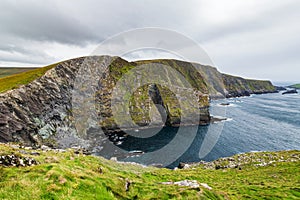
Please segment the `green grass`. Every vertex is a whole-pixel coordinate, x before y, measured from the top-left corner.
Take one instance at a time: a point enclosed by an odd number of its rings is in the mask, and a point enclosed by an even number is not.
[[[52,151],[44,152],[40,151],[40,156],[32,156],[41,163],[39,165],[30,167],[0,167],[0,199],[115,199],[244,199],[248,198],[253,199],[300,199],[300,162],[277,162],[272,165],[263,167],[256,167],[250,164],[243,166],[243,170],[233,169],[220,170],[208,169],[204,169],[202,165],[196,166],[192,169],[178,170],[161,169],[150,167],[145,168],[138,165],[127,164],[110,161],[100,157],[88,156],[80,154],[75,154],[71,149],[64,153],[59,153]],[[214,189],[208,190],[204,188],[194,189],[172,185],[164,185],[160,182],[185,180],[196,180],[201,183],[206,183]],[[19,151],[5,145],[0,145],[0,150],[1,154],[7,154]],[[277,153],[279,157],[283,157],[293,154],[300,155],[299,151],[283,152]],[[128,192],[124,187],[127,181],[131,182]],[[260,153],[254,154],[259,157]],[[31,156],[27,154],[25,156]]]
[[[3,92],[20,87],[21,85],[25,85],[42,76],[50,69],[56,66],[57,64],[58,63],[44,67],[35,69],[25,70],[26,71],[19,70],[15,71],[13,70],[6,70],[6,72],[1,71],[0,75],[5,76],[1,78],[0,79],[0,93]]]
[[[300,84],[296,84],[292,85],[287,87],[289,87],[297,89],[300,89]]]
[[[24,68],[10,67],[0,67],[0,78],[1,78],[15,74],[16,74],[28,71],[35,69],[37,68],[31,68],[33,67],[28,68]]]

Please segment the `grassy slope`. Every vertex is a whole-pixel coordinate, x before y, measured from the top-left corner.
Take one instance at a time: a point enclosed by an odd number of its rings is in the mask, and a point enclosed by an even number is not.
[[[34,69],[33,69],[19,73],[21,71],[15,71],[16,74],[14,74],[7,76],[0,78],[0,93],[3,92],[16,88],[17,88],[22,85],[25,85],[42,76],[50,69],[56,66],[58,64],[57,63],[45,67]],[[13,71],[8,71],[7,74],[8,75],[8,73],[13,73]]]
[[[297,89],[300,89],[300,84],[296,84],[289,86],[289,87]]]
[[[0,67],[0,78],[1,78],[15,74],[16,74],[28,71],[29,71],[37,68],[24,68],[8,67]]]
[[[0,168],[0,199],[204,199],[238,199],[249,198],[253,199],[262,198],[284,198],[295,199],[300,198],[300,162],[288,162],[276,163],[276,166],[272,165],[263,167],[255,167],[252,165],[244,166],[242,170],[234,169],[219,170],[205,169],[199,165],[193,169],[177,170],[160,169],[148,167],[146,168],[136,165],[126,164],[121,164],[98,157],[75,154],[69,149],[66,153],[59,153],[52,151],[44,152],[40,151],[41,156],[32,156],[42,164],[36,166],[19,168],[13,167]],[[210,190],[202,188],[200,190],[171,185],[162,185],[160,182],[186,180],[184,179],[195,180],[201,183],[206,183],[214,189]],[[12,153],[18,151],[7,146],[0,145],[0,154]],[[291,153],[300,155],[300,152],[283,152],[279,153],[283,158]],[[126,181],[131,181],[129,191],[124,190]],[[260,156],[260,153],[256,153],[255,156]],[[101,167],[102,173],[98,172]]]

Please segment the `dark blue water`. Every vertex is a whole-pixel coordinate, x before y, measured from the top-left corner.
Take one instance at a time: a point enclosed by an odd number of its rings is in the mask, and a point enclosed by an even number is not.
[[[210,160],[221,156],[229,156],[237,153],[253,151],[271,151],[293,149],[300,149],[300,95],[296,94],[288,95],[283,95],[277,93],[273,94],[255,95],[250,97],[238,98],[226,100],[232,104],[226,108],[226,117],[230,118],[233,120],[225,122],[222,133],[218,141],[213,150],[206,158]],[[214,102],[215,107],[219,102]]]
[[[119,147],[127,151],[134,151],[123,155],[117,151],[114,155],[125,161],[132,161],[144,164],[159,164],[172,168],[178,166],[179,162],[196,162],[202,160],[210,161],[222,157],[230,156],[239,153],[254,151],[271,151],[296,149],[300,150],[300,94],[281,95],[281,93],[272,94],[254,95],[249,97],[235,98],[223,100],[213,101],[211,105],[211,113],[216,116],[226,116],[228,120],[204,126],[197,126],[181,127],[181,131],[178,135],[178,128],[164,128],[160,131],[156,129],[144,130],[140,130],[138,134],[143,134],[143,132],[158,132],[157,134],[147,138],[140,138],[129,136],[125,140]],[[223,102],[229,102],[230,106],[223,106],[219,104]],[[141,152],[133,152],[137,150]]]

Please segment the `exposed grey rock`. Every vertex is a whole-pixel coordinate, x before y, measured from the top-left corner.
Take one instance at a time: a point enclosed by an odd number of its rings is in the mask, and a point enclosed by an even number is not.
[[[12,90],[0,94],[0,118],[2,122],[0,126],[0,142],[20,142],[26,145],[32,145],[42,143],[43,139],[46,139],[63,129],[63,127],[67,127],[68,130],[73,128],[68,123],[67,119],[62,117],[62,113],[67,113],[71,110],[70,97],[71,99],[72,80],[75,78],[76,68],[75,62],[83,62],[83,58],[77,58],[79,59],[66,61],[47,71],[45,75],[34,81],[17,89]]]
[[[178,166],[178,169],[186,169],[190,168],[190,165],[186,163],[180,162]]]
[[[176,185],[180,186],[189,187],[195,189],[195,188],[199,188],[200,185],[199,184],[196,180],[181,180],[183,181],[171,182],[163,182],[160,184],[169,185]]]
[[[256,153],[253,153],[239,154],[233,157],[228,157],[220,158],[211,162],[201,161],[197,163],[191,163],[190,166],[193,167],[201,165],[203,168],[208,169],[213,169],[217,170],[224,169],[233,169],[242,170],[244,165],[250,165],[258,167],[266,166],[270,165],[274,165],[278,162],[296,162],[300,161],[300,154],[291,154],[286,157],[280,156],[278,156],[276,152],[273,153],[267,153],[259,154],[259,156],[258,157]]]
[[[0,156],[0,166],[8,166],[23,167],[37,165],[38,163],[35,159],[28,157],[23,157],[12,154],[10,155],[4,155]]]
[[[204,183],[200,183],[201,186],[209,190],[212,190],[212,186],[211,188],[208,184]]]
[[[128,192],[130,188],[131,182],[130,180],[126,178],[125,183],[125,191]]]
[[[175,185],[184,186],[186,186],[192,188],[199,188],[199,183],[195,180],[184,180],[182,181],[174,182]]]
[[[115,161],[117,161],[117,158],[115,157],[111,157],[110,160]]]

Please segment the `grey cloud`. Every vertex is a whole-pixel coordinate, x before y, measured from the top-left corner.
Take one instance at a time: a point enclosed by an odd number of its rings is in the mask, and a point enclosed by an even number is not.
[[[1,34],[18,37],[29,40],[38,41],[42,41],[64,43],[70,44],[83,45],[88,42],[97,38],[88,27],[68,14],[67,7],[65,9],[65,13],[61,12],[62,11],[56,7],[60,6],[52,3],[40,1],[20,1],[17,3],[13,1],[1,1],[0,24],[0,28]]]
[[[268,72],[268,78],[274,77],[278,80],[278,73],[270,72],[270,65],[277,69],[285,63],[289,63],[286,70],[300,72],[296,67],[300,60],[295,52],[299,52],[300,30],[294,27],[300,27],[299,20],[299,14],[300,2],[296,0],[254,0],[241,2],[232,0],[222,1],[213,0],[167,1],[144,0],[140,1],[130,0],[126,1],[120,0],[111,1],[107,0],[98,1],[94,0],[62,1],[58,0],[46,1],[4,1],[0,1],[0,61],[16,61],[26,63],[36,63],[40,62],[47,63],[55,62],[67,57],[59,48],[55,54],[55,49],[63,45],[69,55],[73,52],[75,47],[84,49],[89,45],[95,45],[114,34],[130,29],[146,27],[160,27],[174,30],[184,34],[201,43],[219,67],[220,71],[235,73],[245,76],[254,76],[253,68],[263,73]],[[115,44],[117,49],[124,41],[120,40]],[[146,54],[134,55],[138,57],[146,56]],[[84,55],[92,53],[88,51]],[[288,78],[287,73],[283,77]],[[236,9],[226,9],[231,7]],[[52,48],[49,52],[47,48]],[[289,74],[294,77],[294,73]],[[252,66],[261,66],[256,68]]]

